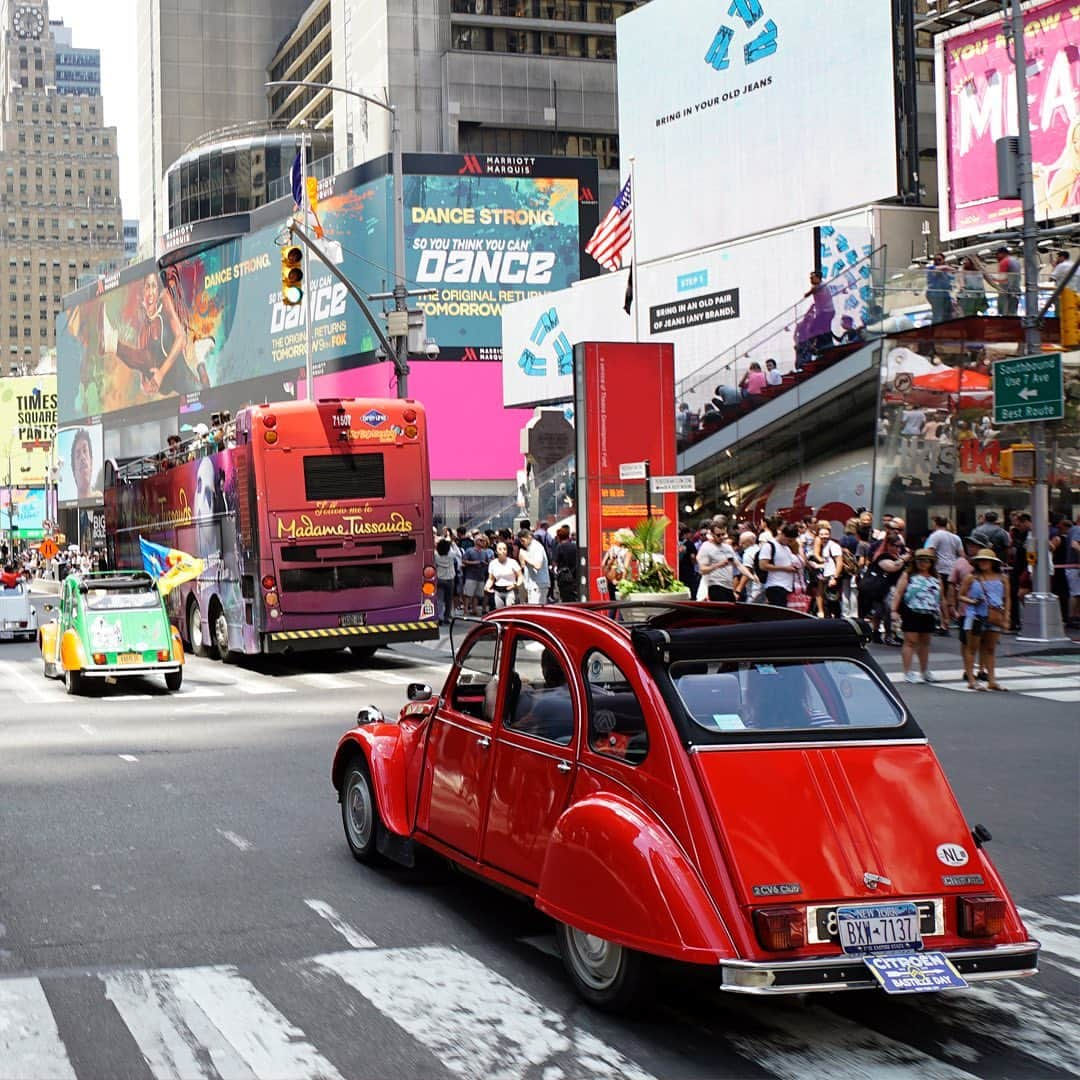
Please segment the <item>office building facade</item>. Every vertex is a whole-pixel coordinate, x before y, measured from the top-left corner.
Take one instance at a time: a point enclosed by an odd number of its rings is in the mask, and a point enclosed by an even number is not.
[[[307,5],[305,0],[231,0],[227,5],[206,0],[136,0],[138,74],[140,237],[148,251],[166,226],[165,173],[195,140],[215,130],[253,121],[265,121],[267,114],[266,69],[281,40],[289,33]]]
[[[89,276],[106,273],[123,264],[116,129],[105,126],[101,94],[79,92],[60,91],[54,26],[50,24],[47,0],[0,0],[0,227],[0,265],[7,278],[0,285],[0,342],[4,362],[34,366],[55,343],[55,319],[61,308],[61,297]]]

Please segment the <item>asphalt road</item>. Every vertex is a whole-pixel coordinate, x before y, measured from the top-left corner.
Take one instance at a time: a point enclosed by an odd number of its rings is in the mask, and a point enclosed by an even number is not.
[[[590,1010],[573,995],[555,956],[551,926],[526,905],[435,863],[415,872],[361,868],[347,852],[328,774],[334,744],[361,704],[397,708],[408,681],[439,681],[446,657],[417,648],[412,656],[384,652],[366,666],[340,655],[235,667],[191,659],[179,695],[150,680],[74,700],[42,676],[34,647],[2,642],[0,665],[0,1078],[255,1077],[637,1077],[1062,1077],[1080,1073],[1080,897],[1077,705],[1061,698],[1080,671],[1049,659],[1014,661],[1013,694],[957,693],[949,685],[902,687],[935,744],[970,821],[986,823],[994,835],[991,852],[1044,950],[1041,975],[1023,982],[991,984],[964,993],[897,999],[875,993],[769,1000],[730,997],[676,970],[664,981],[657,1008],[643,1017],[619,1020]],[[883,661],[895,672],[899,655],[888,650]]]

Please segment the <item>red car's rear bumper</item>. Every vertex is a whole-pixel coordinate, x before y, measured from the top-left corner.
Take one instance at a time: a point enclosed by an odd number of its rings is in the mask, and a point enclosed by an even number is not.
[[[792,994],[825,991],[862,990],[875,988],[877,984],[859,957],[843,956],[805,960],[765,962],[730,960],[721,961],[721,989],[730,992],[760,995]],[[1025,942],[978,949],[942,950],[960,975],[969,982],[1027,977],[1036,974],[1039,942],[1031,940]]]

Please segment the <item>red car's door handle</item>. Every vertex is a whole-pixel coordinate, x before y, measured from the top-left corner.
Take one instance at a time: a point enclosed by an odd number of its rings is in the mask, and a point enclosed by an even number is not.
[[[486,749],[490,747],[491,743],[491,739],[487,736],[483,736],[478,739],[478,746],[482,749]]]
[[[572,768],[572,763],[561,759],[556,766],[557,770],[562,773],[569,773]]]

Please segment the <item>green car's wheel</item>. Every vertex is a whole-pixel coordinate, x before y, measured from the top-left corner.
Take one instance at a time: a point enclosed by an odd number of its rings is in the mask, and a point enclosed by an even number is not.
[[[73,670],[68,670],[64,672],[65,687],[67,694],[75,696],[82,694],[84,686],[84,680],[81,672]]]
[[[170,671],[165,674],[165,681],[167,689],[171,692],[175,692],[180,690],[182,684],[183,674],[183,669],[181,668],[174,671]]]

